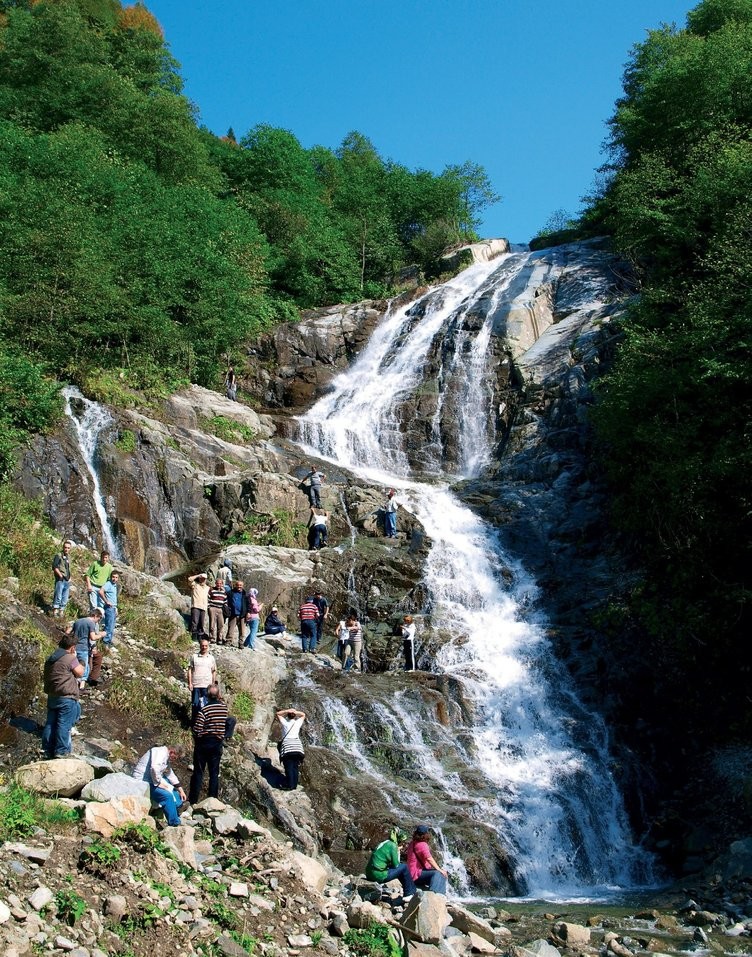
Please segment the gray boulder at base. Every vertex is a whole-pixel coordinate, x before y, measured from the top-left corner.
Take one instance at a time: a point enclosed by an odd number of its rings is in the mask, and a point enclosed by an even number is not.
[[[559,950],[543,939],[538,939],[523,946],[514,946],[510,948],[510,953],[511,957],[561,957]]]
[[[468,934],[472,932],[490,942],[494,943],[497,935],[496,931],[486,920],[455,903],[453,902],[447,904],[447,909],[453,926],[464,933]]]
[[[144,797],[149,797],[149,784],[145,781],[138,781],[131,776],[120,772],[116,772],[91,782],[84,787],[80,796],[85,800],[102,802],[117,798],[129,796]]]
[[[445,895],[427,892],[417,892],[407,906],[403,914],[401,924],[408,936],[412,936],[424,943],[438,944],[443,938],[445,929],[450,922]]]
[[[94,780],[94,770],[90,765],[76,758],[62,758],[47,762],[37,762],[20,767],[16,772],[16,782],[26,789],[47,796],[73,797],[79,794],[85,785]]]
[[[587,927],[577,924],[562,921],[556,924],[553,929],[553,935],[556,940],[560,941],[568,947],[574,949],[578,949],[589,945],[591,933]]]

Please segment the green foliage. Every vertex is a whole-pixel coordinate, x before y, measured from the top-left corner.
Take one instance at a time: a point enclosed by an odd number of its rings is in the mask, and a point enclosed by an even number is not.
[[[123,842],[139,853],[147,853],[151,851],[161,851],[164,845],[155,830],[143,823],[127,823],[115,829],[112,835],[113,840]]]
[[[77,920],[85,914],[87,906],[86,902],[79,894],[72,890],[66,889],[60,889],[55,896],[55,901],[58,917],[69,926],[74,926]]]
[[[664,685],[664,701],[683,730],[686,711],[700,708],[693,687],[713,696],[716,725],[725,734],[752,733],[752,709],[743,708],[752,669],[748,632],[751,583],[748,577],[751,505],[748,480],[752,463],[750,381],[752,377],[752,242],[752,0],[704,0],[689,14],[687,30],[662,27],[634,49],[624,75],[624,94],[611,121],[611,181],[591,209],[613,233],[618,249],[633,262],[643,290],[622,324],[623,337],[612,372],[601,383],[594,417],[602,458],[611,479],[615,518],[645,570],[645,578],[628,596],[629,610],[646,636],[642,656],[651,656]]]
[[[346,932],[342,940],[348,947],[351,953],[359,957],[400,957],[401,951],[399,945],[386,925],[371,923],[366,929],[352,929]]]
[[[122,855],[122,850],[112,842],[96,837],[82,852],[79,859],[80,866],[86,870],[98,873],[105,872],[118,863]]]
[[[248,721],[252,719],[255,711],[255,701],[250,693],[242,691],[232,696],[232,710],[235,717],[241,721]]]
[[[220,415],[210,418],[200,417],[200,428],[230,443],[253,443],[257,438],[257,433],[249,426]]]
[[[132,430],[125,429],[120,432],[115,443],[116,447],[122,452],[127,453],[132,453],[136,447],[136,437]]]
[[[228,544],[256,544],[295,548],[305,548],[307,543],[307,528],[305,524],[296,520],[293,513],[285,509],[275,509],[272,513],[254,514],[247,515],[245,519],[245,530],[227,537]]]
[[[77,812],[57,802],[43,799],[14,782],[0,792],[0,840],[5,840],[28,836],[38,827],[54,830],[59,830],[78,822],[79,816]]]

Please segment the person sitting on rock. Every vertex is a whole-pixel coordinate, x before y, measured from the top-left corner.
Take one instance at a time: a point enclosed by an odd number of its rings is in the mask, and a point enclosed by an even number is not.
[[[401,883],[403,891],[403,904],[415,893],[416,887],[406,862],[400,863],[400,852],[407,841],[408,835],[398,828],[393,828],[388,839],[383,841],[373,850],[367,863],[365,872],[368,879],[382,883],[397,879]]]
[[[279,618],[278,612],[278,608],[276,605],[271,608],[270,614],[265,618],[265,633],[268,635],[275,635],[284,633],[286,629],[285,623]]]
[[[155,746],[142,755],[132,773],[134,779],[149,782],[151,799],[163,809],[169,826],[179,826],[181,823],[178,811],[181,805],[186,799],[186,795],[171,765],[179,755],[178,749],[172,746]]]
[[[439,867],[432,855],[429,846],[430,829],[425,825],[420,825],[415,828],[412,839],[406,847],[406,860],[412,879],[417,887],[445,895],[447,891],[447,872]]]

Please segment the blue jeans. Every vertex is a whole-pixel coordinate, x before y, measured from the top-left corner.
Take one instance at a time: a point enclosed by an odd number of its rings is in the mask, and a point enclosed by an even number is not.
[[[192,690],[192,706],[191,727],[195,724],[196,718],[199,712],[207,704],[208,698],[207,693],[208,689],[206,687],[202,688],[194,687]]]
[[[178,811],[181,803],[180,796],[176,790],[168,790],[164,788],[160,788],[150,784],[150,790],[151,800],[159,804],[165,814],[169,826],[179,826],[181,822]]]
[[[385,537],[396,537],[397,531],[397,519],[396,512],[385,511],[384,515]]]
[[[117,616],[117,606],[105,606],[104,611],[104,628],[106,632],[106,636],[103,640],[106,645],[111,645],[114,638],[114,632]]]
[[[301,633],[302,649],[304,652],[309,651],[313,652],[317,644],[317,621],[305,620],[301,622]]]
[[[402,885],[404,896],[414,895],[416,887],[406,863],[400,863],[397,867],[387,869],[386,874],[385,882],[398,879]]]
[[[447,881],[445,876],[440,871],[432,869],[423,869],[415,882],[416,885],[433,892],[446,895],[447,889]]]
[[[53,604],[53,609],[57,609],[64,610],[69,600],[70,586],[70,580],[56,579],[54,587]]]
[[[47,703],[47,719],[42,736],[42,746],[48,757],[63,757],[71,753],[72,749],[71,736],[71,730],[81,716],[81,708],[78,700],[74,698],[53,696],[48,696]]]
[[[252,618],[248,620],[249,631],[244,643],[244,647],[254,649],[255,647],[255,639],[258,632],[260,619],[258,618]]]

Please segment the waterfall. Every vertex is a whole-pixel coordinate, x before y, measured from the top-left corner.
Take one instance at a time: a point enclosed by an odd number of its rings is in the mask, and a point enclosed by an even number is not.
[[[307,451],[337,462],[376,484],[400,489],[400,502],[420,520],[432,542],[424,580],[428,596],[425,622],[432,633],[448,636],[434,662],[438,674],[457,685],[472,715],[464,727],[439,728],[411,687],[395,695],[389,704],[358,702],[361,720],[338,714],[359,771],[376,775],[357,736],[378,736],[373,746],[388,749],[392,740],[408,755],[409,791],[389,798],[412,821],[417,807],[431,810],[449,860],[463,857],[452,828],[458,815],[491,828],[508,854],[517,885],[531,896],[582,896],[646,881],[649,871],[644,855],[632,844],[623,804],[610,769],[607,734],[600,720],[582,707],[550,650],[543,612],[536,607],[537,586],[513,556],[504,555],[497,533],[451,493],[443,464],[451,454],[464,478],[477,474],[490,460],[492,411],[488,350],[494,318],[500,310],[531,311],[535,290],[562,266],[557,257],[517,252],[475,265],[407,307],[390,309],[351,368],[335,378],[331,391],[300,419],[300,442]],[[441,349],[438,401],[427,452],[410,448],[400,411],[404,400],[421,388],[428,355]],[[442,446],[440,422],[449,401],[460,426],[460,450]],[[467,877],[457,865],[452,870],[454,887],[467,888]],[[432,477],[429,482],[416,480],[415,460]]]
[[[105,507],[99,476],[95,464],[96,455],[100,434],[105,429],[112,425],[114,420],[108,410],[99,404],[86,398],[75,386],[70,385],[61,390],[65,403],[65,411],[75,428],[81,454],[87,469],[92,492],[92,498],[102,531],[102,547],[110,552],[112,558],[121,559],[120,549],[114,536]]]

